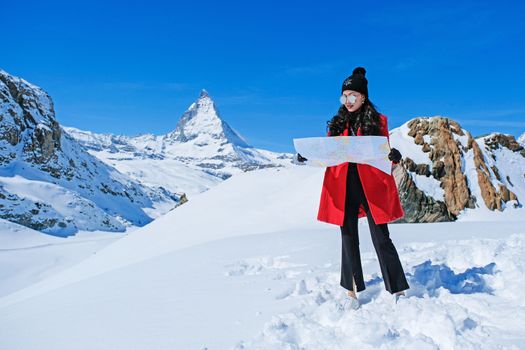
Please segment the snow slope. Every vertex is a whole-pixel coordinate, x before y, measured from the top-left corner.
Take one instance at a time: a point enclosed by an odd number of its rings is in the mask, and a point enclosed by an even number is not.
[[[302,167],[291,169],[268,169],[240,174],[223,182],[211,190],[194,197],[193,200],[157,219],[142,228],[138,229],[69,270],[46,281],[40,287],[22,291],[16,295],[10,296],[14,301],[79,280],[87,278],[177,250],[210,241],[248,234],[256,234],[283,230],[308,228],[325,226],[315,220],[317,209],[318,194],[312,189],[321,187],[323,170]],[[267,217],[272,220],[260,220]],[[7,300],[0,300],[1,305]]]
[[[115,241],[123,236],[123,234],[92,231],[81,231],[73,236],[65,237],[58,237],[42,233],[6,220],[0,219],[0,297],[4,296],[49,277],[87,258],[103,247]]]
[[[340,261],[340,233],[337,227],[315,221],[322,176],[320,169],[297,167],[292,169],[270,169],[236,175],[168,214],[106,246],[79,263],[0,299],[0,348],[81,349],[346,349],[350,347],[402,349],[520,349],[524,341],[525,305],[523,301],[525,240],[524,221],[468,222],[390,225],[391,236],[399,252],[409,283],[408,297],[395,305],[390,294],[384,290],[378,263],[364,219],[360,223],[360,245],[367,289],[358,294],[363,306],[358,311],[342,312],[337,308],[344,292],[339,285]]]

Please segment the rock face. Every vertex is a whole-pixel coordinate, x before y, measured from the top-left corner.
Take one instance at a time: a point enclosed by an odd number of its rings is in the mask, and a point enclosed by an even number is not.
[[[502,147],[504,147],[514,152],[519,152],[525,158],[525,149],[522,142],[525,142],[525,132],[517,141],[512,135],[496,134],[492,134],[484,138],[484,142],[487,147],[492,150],[496,150]]]
[[[39,88],[20,79],[12,77],[5,72],[0,70],[0,121],[1,125],[0,140],[7,145],[1,144],[2,155],[0,159],[0,165],[5,165],[20,156],[25,160],[32,162],[41,166],[49,162],[55,153],[55,150],[60,149],[60,141],[61,135],[59,126],[54,117],[54,108],[50,96]],[[24,143],[20,154],[14,152],[4,152],[9,149],[13,150],[19,143]]]
[[[143,186],[92,156],[79,144],[62,130],[56,119],[52,100],[44,90],[22,79],[9,75],[6,71],[0,70],[0,217],[36,229],[47,232],[73,233],[80,229],[85,230],[98,230],[123,231],[127,225],[144,225],[154,218],[145,212],[160,206],[165,211],[177,205],[179,196],[160,188],[148,188]]]
[[[415,143],[423,146],[424,149],[428,150],[428,155],[432,163],[429,167],[426,165],[431,176],[440,181],[445,194],[444,202],[447,209],[447,217],[453,218],[462,210],[467,207],[474,208],[473,200],[468,186],[466,176],[462,170],[462,145],[460,141],[455,139],[455,136],[464,137],[465,135],[460,126],[455,122],[447,118],[441,118],[425,119],[419,118],[409,122],[408,126],[410,129],[408,135],[414,138]],[[428,142],[424,142],[425,138]]]
[[[514,201],[519,202],[516,194],[507,188],[508,183],[499,183],[495,186],[492,180],[495,177],[498,182],[503,181],[496,166],[490,166],[490,170],[484,159],[481,149],[476,142],[472,142],[472,146],[474,150],[474,159],[478,175],[478,181],[481,188],[481,193],[484,201],[487,207],[492,210],[503,210],[505,202]],[[522,146],[518,144],[513,136],[500,134],[492,134],[482,139],[486,150],[491,151],[496,151],[502,148],[506,148],[515,153],[519,153],[525,160],[525,152]],[[491,152],[490,155],[494,161],[497,159],[496,154]],[[509,183],[512,184],[508,178]]]
[[[414,118],[391,133],[391,143],[393,147],[399,148],[404,157],[400,165],[395,168],[394,173],[405,212],[404,222],[430,222],[454,220],[467,209],[474,209],[482,205],[490,210],[503,210],[509,204],[513,207],[522,207],[514,190],[523,191],[525,187],[525,181],[515,175],[506,174],[504,179],[501,174],[509,172],[504,164],[496,162],[496,151],[503,151],[505,157],[511,157],[523,168],[525,164],[523,147],[510,135],[495,134],[476,140],[456,122],[448,118],[440,117]],[[515,178],[517,186],[512,183],[511,177]]]
[[[396,222],[437,222],[452,221],[456,219],[448,210],[446,204],[442,201],[437,200],[432,197],[427,195],[421,190],[417,186],[410,175],[409,171],[402,165],[394,166],[393,175],[397,184],[401,202],[406,215]]]

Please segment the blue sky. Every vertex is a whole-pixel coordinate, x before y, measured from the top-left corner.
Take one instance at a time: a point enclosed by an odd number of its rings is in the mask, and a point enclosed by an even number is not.
[[[11,1],[2,3],[2,46],[0,68],[40,86],[52,96],[58,120],[61,124],[91,131],[133,135],[144,133],[164,134],[172,130],[183,113],[205,87],[215,101],[222,117],[254,146],[277,151],[293,151],[292,138],[324,135],[327,121],[338,109],[341,83],[357,65],[367,68],[370,98],[388,118],[391,129],[417,116],[443,115],[453,118],[475,135],[496,131],[518,135],[525,132],[525,28],[522,17],[525,12],[525,4],[519,1],[414,1],[406,2],[384,1],[280,1],[232,1],[228,2],[192,1],[95,1],[86,2],[60,1]]]

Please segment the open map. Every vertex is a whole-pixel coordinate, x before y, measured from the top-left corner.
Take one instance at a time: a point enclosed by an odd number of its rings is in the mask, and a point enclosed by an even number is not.
[[[347,162],[351,162],[371,165],[379,169],[388,174],[391,174],[391,163],[388,157],[390,147],[386,136],[336,136],[332,137],[323,137],[299,138],[293,140],[296,151],[308,160],[304,163],[311,166],[324,167],[338,165]]]

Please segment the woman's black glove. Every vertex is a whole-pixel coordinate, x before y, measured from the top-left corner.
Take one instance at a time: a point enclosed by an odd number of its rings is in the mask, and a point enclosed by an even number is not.
[[[299,163],[303,163],[303,162],[307,161],[307,158],[302,157],[298,152],[297,155],[297,160]]]
[[[396,149],[395,148],[391,148],[391,150],[388,156],[388,159],[394,163],[399,163],[402,157],[401,153]]]

